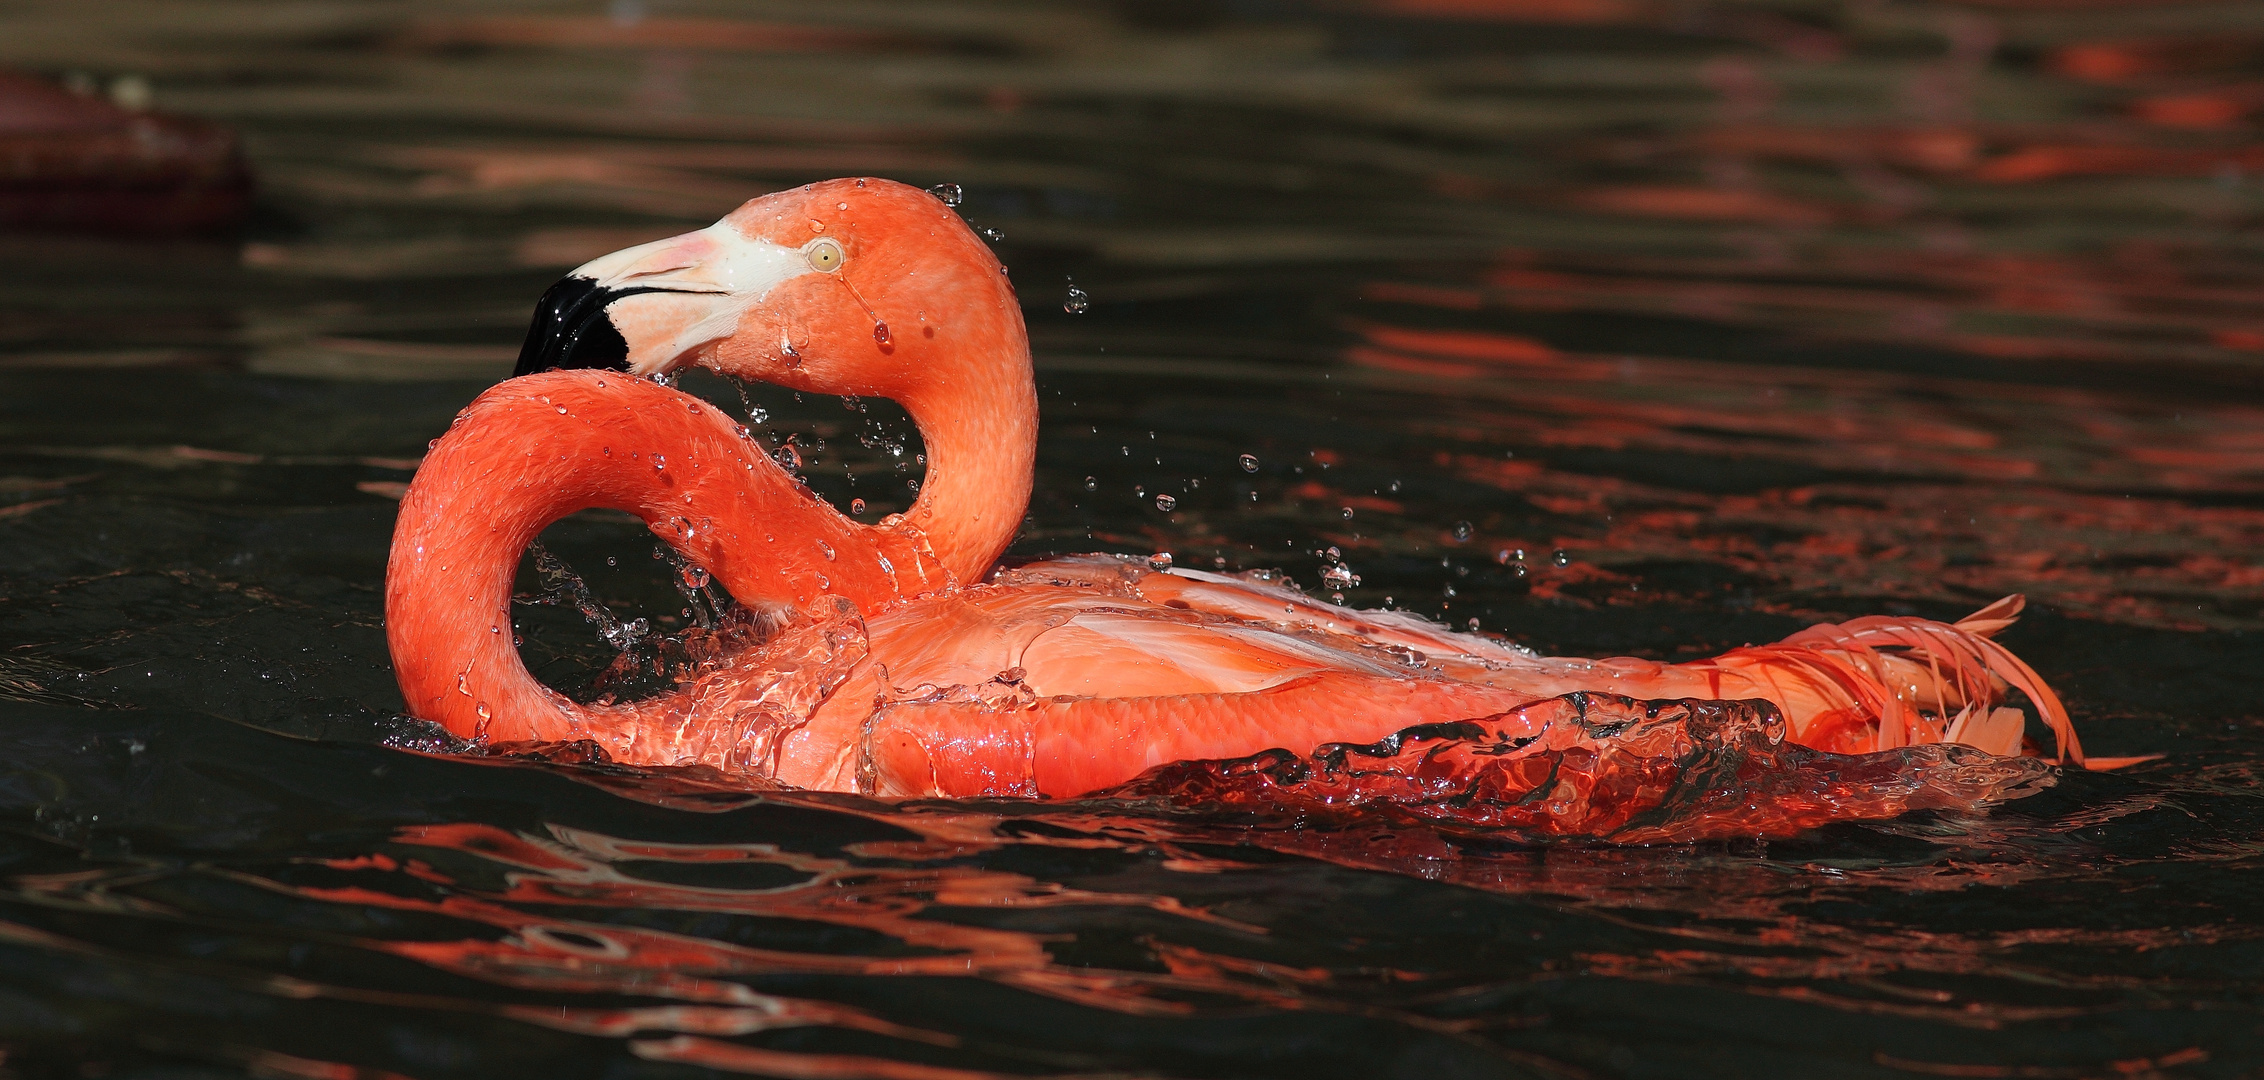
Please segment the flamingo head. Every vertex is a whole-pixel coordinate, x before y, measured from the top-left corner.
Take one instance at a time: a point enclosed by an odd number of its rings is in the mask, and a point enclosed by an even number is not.
[[[1019,307],[1001,264],[952,209],[924,190],[887,180],[864,178],[827,181],[751,200],[707,228],[618,251],[582,265],[553,287],[540,302],[515,375],[556,368],[605,367],[650,376],[698,363],[720,373],[819,393],[888,397],[912,407],[921,398],[976,389],[1000,375],[1026,382],[1029,359]]]

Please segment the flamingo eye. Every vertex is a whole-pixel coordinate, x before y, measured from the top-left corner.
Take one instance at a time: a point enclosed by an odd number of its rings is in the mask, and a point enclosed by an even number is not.
[[[829,238],[819,238],[805,246],[804,253],[811,268],[820,272],[831,272],[837,270],[842,264],[844,257],[843,249],[837,241]]]

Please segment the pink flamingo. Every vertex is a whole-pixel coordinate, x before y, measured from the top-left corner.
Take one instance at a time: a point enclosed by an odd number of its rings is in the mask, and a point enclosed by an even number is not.
[[[499,741],[591,739],[624,763],[699,764],[800,787],[894,795],[1075,795],[1110,788],[1162,763],[1373,741],[1423,722],[1485,717],[1516,727],[1536,701],[1579,690],[1647,698],[1766,699],[1782,711],[1792,742],[1844,754],[1947,741],[2018,754],[2023,718],[2001,701],[2018,687],[2055,733],[2061,760],[2085,760],[2063,706],[2037,673],[1991,640],[2021,609],[2013,596],[1953,625],[1912,618],[1866,617],[1690,663],[1548,658],[1399,613],[1350,611],[1261,583],[1093,555],[998,567],[1031,492],[1037,413],[1026,332],[1004,269],[950,208],[925,192],[885,180],[828,181],[754,200],[707,228],[591,261],[546,295],[516,377],[482,394],[432,448],[403,502],[388,571],[386,624],[399,680],[411,711],[462,735]],[[636,703],[579,705],[536,682],[511,645],[510,588],[518,558],[542,526],[586,506],[631,511],[776,628],[761,644],[713,662],[677,691]],[[805,490],[712,406],[641,378],[691,364],[814,393],[888,397],[907,408],[927,444],[928,480],[911,511],[873,526],[851,522]]]

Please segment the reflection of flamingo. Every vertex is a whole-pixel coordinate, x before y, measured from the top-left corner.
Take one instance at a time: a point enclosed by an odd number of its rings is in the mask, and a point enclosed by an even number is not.
[[[1162,762],[1375,740],[1420,722],[1495,715],[1575,689],[1643,697],[1764,698],[1782,708],[1795,741],[1841,753],[1954,740],[2009,754],[2020,746],[2019,712],[1996,707],[2008,683],[2026,694],[2056,733],[2063,757],[2082,757],[2061,705],[2033,671],[1987,638],[2019,611],[2014,599],[1952,626],[1918,619],[1865,618],[1693,663],[1548,659],[1394,613],[1345,611],[1272,586],[1089,555],[993,570],[1023,516],[1031,481],[1037,411],[1023,322],[1001,266],[947,207],[919,190],[878,180],[839,180],[753,200],[713,227],[606,256],[578,270],[547,295],[520,368],[603,365],[651,375],[689,362],[806,391],[890,397],[908,409],[927,443],[928,483],[910,513],[876,527],[848,522],[793,481],[710,406],[629,375],[577,370],[534,374],[491,389],[437,443],[404,501],[388,576],[388,634],[410,710],[460,734],[502,740],[597,740],[617,761],[711,764],[801,786],[901,794],[1076,794],[1111,786]],[[760,646],[711,666],[677,693],[629,705],[577,705],[537,684],[510,645],[509,594],[516,558],[542,525],[590,505],[630,510],[781,628]]]

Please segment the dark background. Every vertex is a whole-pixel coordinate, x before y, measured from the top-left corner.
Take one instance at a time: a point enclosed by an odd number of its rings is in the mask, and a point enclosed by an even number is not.
[[[0,1076],[964,1076],[2255,1076],[2263,1066],[2258,779],[2264,520],[2264,5],[2214,3],[1734,3],[1697,0],[1401,0],[1391,3],[456,4],[20,3],[0,12],[0,63],[236,130],[259,186],[242,226],[206,236],[0,235]],[[582,259],[706,223],[753,194],[850,173],[962,186],[1025,299],[1046,424],[1025,553],[1171,550],[1184,566],[1279,567],[1311,587],[1329,545],[1363,576],[1350,603],[1407,607],[1556,652],[1685,658],[1866,612],[1956,617],[2012,591],[2032,604],[2006,641],[2060,689],[2093,753],[2167,755],[1972,817],[1839,826],[1793,842],[1636,850],[1423,849],[1364,832],[1297,834],[1133,807],[905,807],[705,789],[697,778],[418,756],[384,657],[378,592],[397,488],[455,410],[509,369],[535,296]],[[918,445],[900,415],[756,390],[773,444],[793,438],[815,487],[876,512],[907,503]],[[679,604],[640,527],[589,515],[547,535],[615,610],[678,626]],[[578,692],[611,655],[571,610],[528,606],[520,628],[544,677]]]

